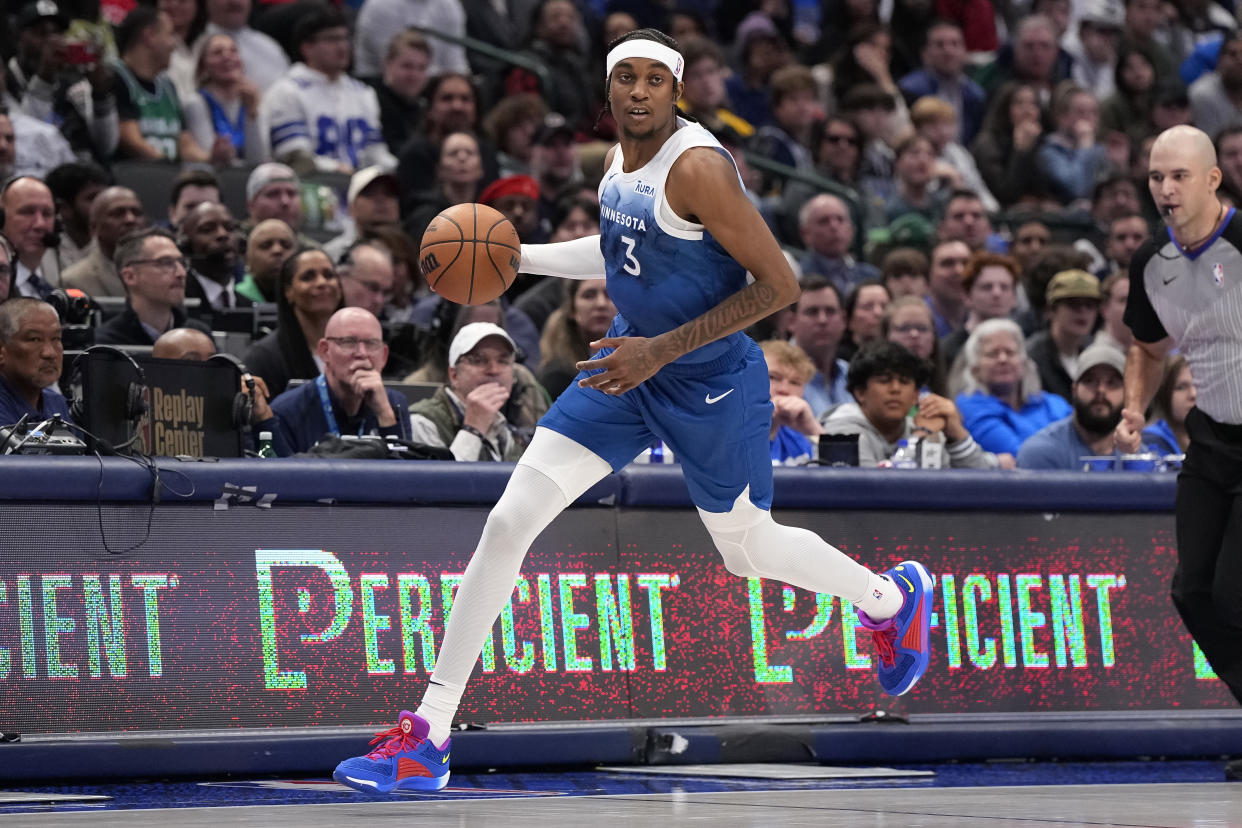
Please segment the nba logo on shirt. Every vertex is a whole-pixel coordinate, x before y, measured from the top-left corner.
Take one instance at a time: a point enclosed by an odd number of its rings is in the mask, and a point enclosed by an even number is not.
[[[1219,263],[1214,263],[1212,270],[1214,283],[1217,287],[1221,287],[1223,284],[1224,271],[1223,266]]]

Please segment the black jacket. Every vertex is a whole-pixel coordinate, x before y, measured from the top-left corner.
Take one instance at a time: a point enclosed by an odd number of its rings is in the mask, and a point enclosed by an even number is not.
[[[153,345],[154,341],[142,324],[137,314],[127,302],[124,312],[108,321],[95,331],[95,344],[124,345]],[[170,329],[186,327],[199,330],[210,335],[210,328],[199,320],[189,319],[181,307],[173,307],[173,321]]]
[[[1068,401],[1072,402],[1072,379],[1065,369],[1056,346],[1046,328],[1028,339],[1026,344],[1029,357],[1037,367],[1043,391],[1056,394]]]
[[[243,361],[247,369],[264,380],[273,399],[284,391],[291,379],[314,379],[320,372],[300,330],[295,330],[294,335],[284,336],[279,328],[253,344],[246,354]]]

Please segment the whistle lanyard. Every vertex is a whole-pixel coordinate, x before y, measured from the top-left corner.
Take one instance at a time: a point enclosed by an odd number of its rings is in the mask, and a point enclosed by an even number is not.
[[[315,380],[327,425],[329,433],[339,437],[341,433],[333,411],[327,388],[325,376],[321,373]],[[364,436],[365,430],[365,418],[358,426],[358,436]]]

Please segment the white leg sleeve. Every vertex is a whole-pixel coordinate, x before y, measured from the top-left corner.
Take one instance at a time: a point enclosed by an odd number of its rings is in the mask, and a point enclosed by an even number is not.
[[[435,745],[441,744],[447,736],[467,680],[498,615],[512,593],[524,557],[537,536],[567,506],[611,470],[607,462],[579,444],[551,430],[540,428],[518,464],[502,495],[488,517],[481,538],[460,584],[430,683],[417,713],[432,725],[430,736]]]
[[[730,572],[745,577],[759,577],[777,580],[808,590],[835,595],[857,604],[866,596],[873,576],[869,570],[810,531],[776,523],[769,512],[750,503],[748,488],[736,501],[728,513],[712,513],[699,509],[700,516]]]

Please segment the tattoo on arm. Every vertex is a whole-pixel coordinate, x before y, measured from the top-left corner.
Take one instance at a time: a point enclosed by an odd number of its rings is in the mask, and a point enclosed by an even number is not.
[[[669,362],[695,349],[735,332],[739,331],[779,310],[780,306],[778,292],[774,287],[763,282],[755,282],[711,309],[661,337],[664,341],[661,355]]]

